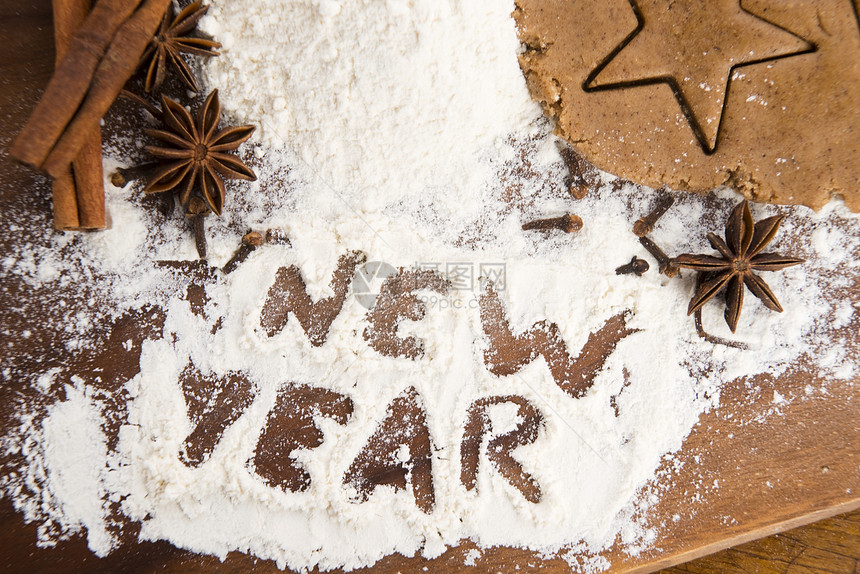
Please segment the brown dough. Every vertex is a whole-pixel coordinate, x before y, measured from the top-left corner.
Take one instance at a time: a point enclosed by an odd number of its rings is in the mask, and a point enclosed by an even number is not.
[[[587,159],[605,171],[649,186],[702,191],[728,184],[753,200],[821,207],[834,195],[842,195],[852,211],[860,209],[860,25],[857,3],[847,0],[715,0],[708,2],[668,0],[518,0],[515,15],[525,50],[519,59],[533,96],[557,122],[557,130]]]

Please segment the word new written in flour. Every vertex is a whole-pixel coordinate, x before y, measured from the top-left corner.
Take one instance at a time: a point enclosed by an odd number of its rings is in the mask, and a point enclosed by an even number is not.
[[[484,363],[493,375],[510,376],[540,356],[544,357],[556,384],[575,399],[583,396],[591,386],[594,378],[620,340],[635,331],[626,327],[626,312],[613,316],[596,332],[590,335],[578,356],[571,356],[556,324],[546,321],[537,322],[526,332],[516,335],[512,332],[502,304],[490,281],[479,299],[480,318],[489,346],[484,355]],[[296,317],[314,347],[323,345],[334,320],[341,311],[357,266],[366,261],[366,256],[358,251],[341,256],[329,284],[334,295],[313,302],[297,265],[278,269],[274,285],[269,290],[262,310],[260,324],[271,338],[286,326],[290,313]],[[386,356],[420,359],[424,353],[423,343],[414,336],[402,338],[397,334],[401,320],[421,321],[426,313],[426,305],[417,295],[417,291],[428,290],[447,295],[450,284],[442,274],[434,270],[410,270],[402,268],[383,281],[375,303],[366,315],[369,325],[364,332],[364,338],[373,349]]]
[[[577,357],[571,356],[556,324],[542,320],[523,333],[513,333],[498,294],[489,282],[478,300],[482,329],[488,343],[483,362],[491,373],[500,377],[512,375],[539,356],[545,359],[556,384],[574,399],[584,396],[619,341],[634,331],[627,328],[625,314],[615,315],[589,337]],[[432,468],[433,448],[421,395],[411,386],[388,405],[384,417],[346,471],[342,482],[353,491],[356,502],[365,501],[379,485],[399,490],[411,488],[416,504],[425,513],[431,512],[435,503]],[[302,385],[289,385],[281,390],[261,432],[250,465],[267,484],[294,492],[307,490],[313,478],[294,456],[294,451],[319,447],[325,440],[318,421],[326,418],[340,425],[349,424],[354,408],[350,397],[330,390]],[[536,503],[541,499],[541,487],[511,454],[516,448],[536,442],[544,418],[538,408],[519,395],[480,397],[467,410],[461,447],[461,484],[468,490],[476,490],[482,448],[495,470],[527,500]],[[357,267],[367,260],[361,252],[349,252],[340,257],[329,284],[334,295],[313,301],[297,266],[279,268],[262,310],[260,324],[269,337],[285,328],[290,314],[298,321],[314,348],[325,344],[331,325],[342,309]],[[255,384],[239,372],[220,377],[205,375],[189,364],[180,376],[193,427],[179,456],[187,466],[195,467],[207,461],[226,429],[249,407],[256,392]],[[402,320],[421,321],[428,309],[417,293],[426,290],[445,295],[451,284],[437,270],[399,270],[386,278],[367,316],[368,325],[362,336],[377,353],[419,361],[424,355],[424,343],[416,337],[399,337],[398,326]],[[506,405],[516,411],[512,428],[494,429],[490,410],[497,405]]]

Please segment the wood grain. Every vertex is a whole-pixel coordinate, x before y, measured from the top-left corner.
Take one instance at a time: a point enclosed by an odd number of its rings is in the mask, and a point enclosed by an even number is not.
[[[616,572],[654,572],[737,544],[750,544],[668,572],[769,572],[790,573],[825,572],[850,573],[858,570],[857,512],[772,538],[750,543],[754,539],[860,508],[860,422],[857,415],[858,385],[830,385],[831,395],[790,402],[779,416],[764,417],[774,392],[801,394],[807,384],[821,384],[815,374],[800,367],[776,380],[764,377],[752,381],[738,380],[724,386],[720,408],[702,417],[674,461],[668,462],[652,489],[659,497],[651,512],[656,537],[654,547],[634,557],[616,548],[606,554]],[[47,181],[7,159],[6,148],[47,82],[53,59],[49,0],[6,0],[0,7],[0,125],[0,209],[7,223],[24,212],[33,227],[20,230],[20,242],[45,243],[44,230],[50,227],[50,188]],[[165,542],[136,542],[137,528],[130,523],[122,533],[123,545],[107,557],[99,560],[87,549],[85,540],[77,535],[50,548],[36,548],[36,525],[26,524],[7,499],[0,501],[0,570],[31,573],[69,571],[137,573],[148,572],[280,572],[273,563],[234,553],[224,561],[178,549]],[[43,318],[22,316],[17,300],[41,296],[38,290],[12,281],[0,290],[0,348],[7,350],[0,366],[14,373],[42,371],[48,363],[81,370],[112,365],[123,376],[131,376],[137,367],[120,345],[129,338],[137,340],[159,329],[157,312],[126,317],[102,328],[102,342],[94,354],[80,357],[64,349],[61,333],[53,332]],[[392,555],[366,571],[378,574],[435,571],[456,572],[525,571],[568,572],[571,566],[559,558],[545,560],[524,550],[501,548],[483,549],[473,568],[465,565],[465,554],[475,546],[468,541],[433,560]],[[0,433],[12,425],[15,401],[29,392],[14,375],[0,386]],[[0,235],[0,255],[14,249],[12,239]],[[855,344],[860,326],[856,317],[846,330]],[[11,365],[8,357],[29,357]],[[29,353],[17,352],[26,345]]]
[[[860,574],[860,511],[855,511],[756,541],[737,546],[685,564],[663,570],[659,574],[747,574],[751,573],[768,574]]]

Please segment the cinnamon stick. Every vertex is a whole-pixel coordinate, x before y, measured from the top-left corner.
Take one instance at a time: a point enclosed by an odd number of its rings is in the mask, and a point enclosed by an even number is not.
[[[76,189],[74,177],[70,169],[52,181],[53,215],[55,229],[67,231],[80,229],[80,224],[76,194]]]
[[[99,64],[123,23],[132,15],[142,0],[99,0],[70,41],[67,49],[34,112],[10,149],[11,156],[26,164],[36,167],[41,166],[84,100]],[[64,172],[65,165],[53,174],[56,178]]]
[[[132,16],[121,26],[96,71],[91,85],[82,104],[41,167],[49,175],[56,176],[71,162],[84,144],[91,129],[98,127],[99,122],[115,100],[125,84],[135,71],[142,55],[159,26],[171,0],[145,0]]]
[[[52,184],[55,228],[62,230],[99,229],[106,227],[101,138],[100,129],[95,129],[92,133],[71,166],[56,178]],[[92,0],[52,0],[56,56],[56,65],[59,66],[76,31],[83,23],[91,8]]]
[[[74,176],[80,229],[104,229],[107,225],[105,203],[104,178],[102,159],[102,142],[100,129],[97,125],[91,132],[72,163],[72,172]]]
[[[55,60],[55,69],[59,66],[67,50],[69,44],[77,27],[81,25],[90,9],[88,0],[77,1],[73,0],[53,0],[52,4],[53,10],[55,46],[56,55]],[[52,181],[53,210],[55,227],[60,230],[74,230],[79,228],[79,220],[74,177],[70,169]]]

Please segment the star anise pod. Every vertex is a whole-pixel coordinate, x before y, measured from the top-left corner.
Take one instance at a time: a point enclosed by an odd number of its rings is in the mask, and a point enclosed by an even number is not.
[[[190,68],[181,55],[183,53],[209,57],[219,55],[216,49],[221,47],[220,43],[211,40],[189,36],[199,21],[207,13],[209,6],[202,6],[202,0],[195,0],[174,17],[172,7],[164,17],[158,30],[141,58],[141,67],[146,66],[147,70],[144,89],[148,92],[159,89],[164,81],[168,62],[178,71],[180,78],[187,87],[196,93],[200,91],[196,81]]]
[[[721,256],[682,254],[671,261],[678,267],[692,269],[701,273],[696,291],[689,305],[688,315],[695,312],[724,289],[726,289],[726,306],[725,319],[731,330],[735,332],[743,303],[745,286],[771,310],[782,312],[783,308],[765,281],[753,271],[777,271],[803,262],[803,260],[774,253],[761,253],[762,249],[773,239],[784,217],[780,215],[769,217],[754,225],[748,202],[746,200],[734,207],[727,221],[725,231],[725,241],[713,233],[708,233],[707,237],[711,245]]]
[[[189,203],[195,188],[211,211],[220,216],[222,212],[225,196],[224,178],[256,181],[256,174],[237,157],[228,153],[235,150],[253,134],[255,127],[251,125],[229,127],[218,130],[220,119],[220,106],[217,90],[214,90],[197,110],[196,118],[180,104],[162,95],[161,119],[166,129],[162,130],[147,129],[145,133],[163,143],[163,146],[146,146],[145,150],[159,160],[159,164],[143,191],[148,194],[176,190],[183,208],[189,213]]]

